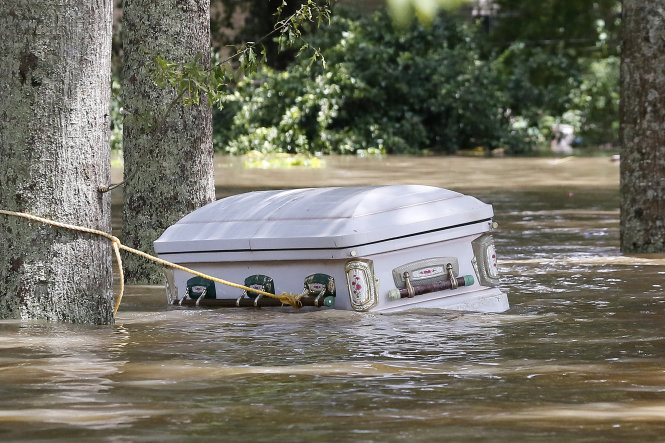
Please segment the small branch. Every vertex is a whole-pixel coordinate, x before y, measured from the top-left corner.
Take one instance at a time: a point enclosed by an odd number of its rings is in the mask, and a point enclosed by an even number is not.
[[[279,31],[281,31],[287,28],[289,23],[296,17],[298,13],[296,12],[290,16],[285,20],[281,22],[281,25],[275,28],[269,33],[265,35],[250,45],[245,46],[243,50],[239,51],[225,59],[222,60],[217,64],[222,65],[238,57],[249,50],[254,48],[273,35]]]
[[[97,191],[101,194],[112,191],[112,190],[125,184],[125,180],[122,181],[116,184],[112,184],[108,186],[100,186]]]

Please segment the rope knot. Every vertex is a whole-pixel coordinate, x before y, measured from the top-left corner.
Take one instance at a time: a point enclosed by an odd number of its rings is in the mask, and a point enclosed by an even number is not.
[[[282,292],[278,298],[282,303],[287,304],[291,306],[296,309],[300,309],[302,307],[301,298],[306,294],[304,293],[300,294],[296,294],[284,292]]]

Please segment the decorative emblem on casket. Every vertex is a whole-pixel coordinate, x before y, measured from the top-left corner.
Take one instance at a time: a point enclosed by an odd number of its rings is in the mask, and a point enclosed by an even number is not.
[[[355,260],[347,263],[345,269],[349,291],[350,301],[354,310],[359,311],[366,311],[372,308],[378,303],[378,299],[373,269],[372,261],[365,261]]]

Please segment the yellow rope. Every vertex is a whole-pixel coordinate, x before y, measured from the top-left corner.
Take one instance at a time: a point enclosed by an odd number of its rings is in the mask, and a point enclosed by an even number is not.
[[[237,288],[280,300],[282,303],[287,304],[295,308],[301,308],[300,300],[305,294],[295,294],[283,292],[280,296],[274,294],[217,278],[183,266],[156,257],[139,250],[123,245],[118,238],[106,232],[90,228],[54,221],[49,219],[20,212],[9,211],[0,209],[0,213],[9,216],[15,216],[61,228],[98,235],[110,240],[117,259],[120,282],[120,288],[119,295],[114,307],[114,317],[119,307],[124,291],[124,277],[120,253],[120,249],[135,254],[162,265],[177,269],[186,272],[232,287]]]

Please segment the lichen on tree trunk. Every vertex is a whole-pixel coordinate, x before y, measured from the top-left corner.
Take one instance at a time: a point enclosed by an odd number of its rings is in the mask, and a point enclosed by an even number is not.
[[[210,62],[209,0],[125,0],[123,7],[123,50],[124,54],[123,97],[125,116],[123,139],[125,173],[123,225],[122,239],[125,244],[147,252],[153,252],[153,241],[169,226],[191,211],[214,200],[212,129],[211,109],[208,104],[185,106],[181,101],[169,108],[176,95],[174,91],[156,87],[151,72],[157,54],[170,61],[187,62],[197,59],[206,67]],[[159,266],[134,256],[123,256],[126,280],[131,283],[162,283],[164,278]]]
[[[110,232],[110,197],[99,194],[98,187],[108,185],[110,178],[109,109],[112,0],[35,0],[28,2],[17,0],[3,0],[0,4],[0,208],[29,213]],[[108,240],[0,215],[0,318],[40,319],[98,324],[112,323],[112,286],[111,249]]]
[[[623,37],[621,71],[620,139],[622,144],[621,161],[621,250],[626,253],[665,252],[665,0],[624,0],[622,8]]]

